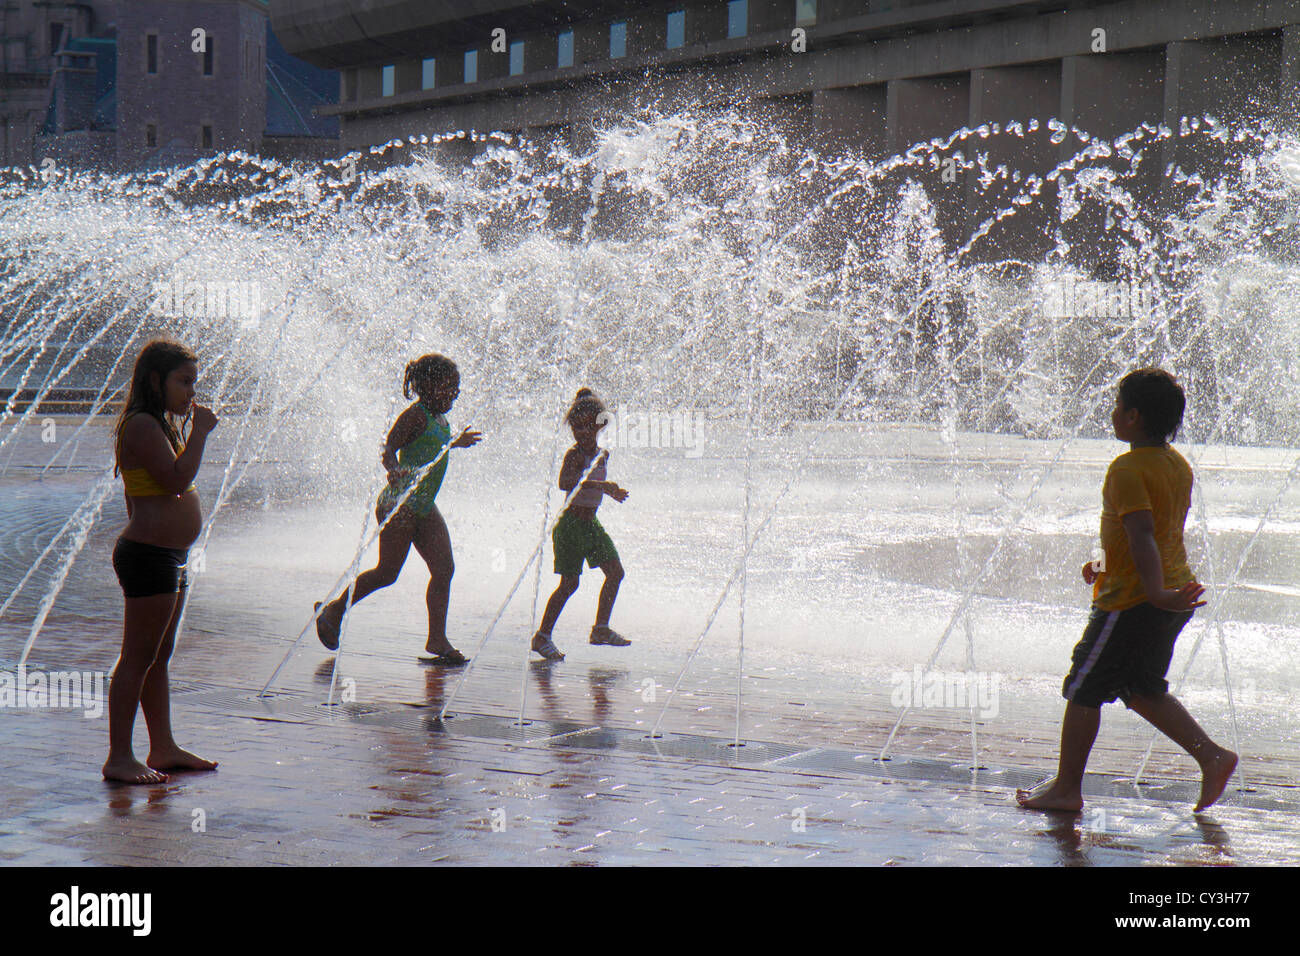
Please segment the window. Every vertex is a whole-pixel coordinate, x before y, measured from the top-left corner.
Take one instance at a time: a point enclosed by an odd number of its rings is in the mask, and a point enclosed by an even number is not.
[[[729,0],[727,12],[728,16],[727,37],[731,38],[744,37],[747,32],[747,0]]]
[[[436,76],[436,58],[425,58],[422,62],[422,89],[426,90],[435,88]]]
[[[211,35],[205,36],[205,47],[203,51],[203,61],[202,72],[204,76],[213,76],[213,57],[214,39]]]
[[[671,49],[679,48],[684,45],[685,35],[685,10],[679,10],[667,14],[667,25],[666,48]]]
[[[145,128],[145,145],[149,148],[156,148],[157,144],[157,132],[155,124],[147,124]]]
[[[626,56],[627,21],[617,21],[610,24],[610,47],[609,54],[611,58],[620,58]]]
[[[214,138],[213,133],[213,127],[210,125],[202,125],[201,130],[201,144],[202,148],[209,149],[213,147]]]
[[[796,0],[795,5],[795,20],[796,26],[803,26],[815,24],[817,19],[817,0]]]
[[[472,83],[477,81],[477,50],[472,49],[466,51],[464,55],[464,83]]]
[[[64,29],[64,24],[60,23],[53,23],[49,25],[49,52],[51,55],[57,53],[61,47]]]
[[[395,65],[386,65],[382,67],[381,75],[382,79],[381,84],[381,95],[385,97],[394,95],[395,89]]]
[[[514,41],[510,43],[509,54],[509,72],[511,76],[516,76],[522,74],[524,70],[524,41]]]
[[[574,31],[566,31],[559,34],[557,38],[557,64],[558,68],[572,67],[574,60]]]
[[[146,70],[147,74],[156,75],[158,72],[158,34],[148,34],[146,40]]]

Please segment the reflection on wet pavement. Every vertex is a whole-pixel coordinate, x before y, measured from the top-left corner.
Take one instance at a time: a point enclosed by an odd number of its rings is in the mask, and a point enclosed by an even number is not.
[[[1131,781],[1151,734],[1123,709],[1108,709],[1090,768],[1085,814],[1065,819],[1019,811],[1012,791],[1052,772],[1059,729],[1061,672],[1086,617],[1086,598],[1068,576],[1097,519],[1079,506],[1077,486],[1098,487],[1104,454],[1055,473],[1025,534],[1010,538],[978,595],[969,648],[961,628],[937,667],[964,671],[970,649],[979,668],[1001,677],[997,712],[973,720],[968,707],[919,707],[907,713],[887,761],[876,760],[899,711],[890,691],[930,654],[956,600],[961,561],[984,562],[992,552],[991,504],[1027,478],[1014,464],[971,480],[964,551],[932,531],[952,509],[936,486],[944,461],[905,461],[893,471],[845,457],[799,487],[750,566],[740,748],[729,746],[736,723],[736,615],[727,606],[676,695],[669,692],[728,571],[736,536],[734,505],[667,471],[641,480],[636,509],[610,516],[629,569],[615,621],[635,641],[630,648],[591,648],[584,640],[598,587],[587,579],[555,631],[566,662],[525,664],[530,592],[509,609],[488,646],[476,648],[536,530],[479,507],[452,486],[447,508],[458,568],[452,596],[452,640],[477,660],[446,722],[436,720],[462,672],[422,665],[424,572],[413,560],[397,584],[354,609],[330,705],[335,663],[308,634],[267,699],[257,696],[355,543],[356,510],[308,503],[271,510],[233,505],[214,534],[173,666],[175,718],[184,743],[222,763],[217,774],[177,774],[163,787],[106,786],[98,777],[108,726],[72,711],[15,709],[0,716],[0,860],[33,864],[789,863],[1082,865],[1300,863],[1300,758],[1295,749],[1296,598],[1281,591],[1234,592],[1223,623],[1231,654],[1244,772],[1211,813],[1191,815],[1194,764],[1160,740],[1140,788]],[[110,670],[120,645],[121,599],[107,566],[117,514],[93,532],[37,641],[32,667]],[[0,495],[0,589],[5,597],[85,493],[85,475],[32,485],[9,481]],[[1181,696],[1224,742],[1231,739],[1214,627],[1199,614],[1178,644],[1172,680],[1201,633],[1208,638]],[[1253,510],[1279,479],[1263,472],[1218,481],[1213,538],[1223,567],[1253,531]],[[1271,587],[1285,582],[1298,560],[1290,535],[1268,531],[1244,575]],[[0,621],[0,669],[11,669],[43,592],[39,580]],[[701,459],[723,481],[740,465]],[[1289,499],[1276,517],[1293,522],[1300,509]],[[667,703],[661,738],[647,736]],[[847,488],[868,487],[870,507]]]

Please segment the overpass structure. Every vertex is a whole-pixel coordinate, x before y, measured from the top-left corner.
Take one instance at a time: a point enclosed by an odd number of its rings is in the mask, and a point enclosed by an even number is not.
[[[881,156],[964,125],[1050,116],[1111,136],[1147,121],[1177,125],[1179,118],[1210,112],[1227,117],[1296,116],[1300,102],[1300,1],[1280,0],[752,0],[640,3],[588,0],[271,0],[272,27],[291,54],[341,73],[340,103],[324,111],[340,116],[344,147],[366,146],[412,130],[580,128],[652,101],[663,107],[702,103],[763,103],[824,141]]]
[[[631,3],[602,0],[271,0],[272,27],[291,54],[341,73],[339,103],[322,111],[339,117],[341,148],[357,149],[409,134],[501,130],[586,146],[593,128],[652,106],[665,112],[701,104],[758,113],[801,143],[880,159],[963,127],[1052,118],[1110,139],[1146,123],[1178,130],[1184,117],[1213,116],[1226,123],[1295,125],[1300,119],[1300,0],[718,0]],[[1182,201],[1166,169],[1212,173],[1224,154],[1201,139],[1173,136],[1156,146],[1136,188],[1156,205]],[[1073,136],[1057,143],[1043,126],[1034,135],[983,144],[992,166],[1003,162],[1040,176],[1081,148]],[[973,176],[957,188],[944,188],[935,171],[932,194],[941,196],[945,232],[959,237],[998,200],[975,192]],[[1047,203],[988,241],[992,255],[1023,251],[1027,235],[1041,238],[1052,213]]]

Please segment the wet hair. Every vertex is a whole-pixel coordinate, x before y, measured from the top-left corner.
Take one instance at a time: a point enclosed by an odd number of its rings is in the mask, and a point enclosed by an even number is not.
[[[407,399],[418,397],[422,400],[439,386],[451,380],[460,378],[458,368],[452,360],[438,353],[429,353],[408,363],[405,369],[403,384],[403,393]]]
[[[1129,373],[1119,382],[1119,400],[1124,409],[1136,409],[1141,415],[1147,437],[1156,441],[1169,441],[1175,438],[1185,410],[1185,395],[1183,389],[1171,374],[1159,368],[1142,368]]]
[[[588,418],[596,419],[606,411],[606,406],[592,389],[584,387],[578,390],[572,403],[566,415],[565,421],[572,426],[578,420]]]
[[[167,339],[154,339],[145,346],[137,359],[131,378],[126,400],[114,426],[115,446],[115,476],[120,468],[121,437],[127,420],[137,414],[148,414],[157,420],[174,451],[179,453],[182,437],[166,408],[165,395],[165,383],[172,371],[186,363],[198,363],[197,355],[180,343]]]

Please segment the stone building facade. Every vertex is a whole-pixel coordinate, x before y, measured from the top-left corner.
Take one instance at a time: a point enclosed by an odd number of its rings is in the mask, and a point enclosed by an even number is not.
[[[0,76],[0,117],[3,121],[3,165],[38,165],[49,159],[69,165],[129,169],[185,163],[223,151],[239,149],[284,158],[313,158],[337,154],[338,119],[315,114],[318,107],[332,105],[339,82],[334,74],[288,55],[270,30],[267,0],[92,0],[79,4],[52,0],[21,0],[1,6],[4,42]]]

